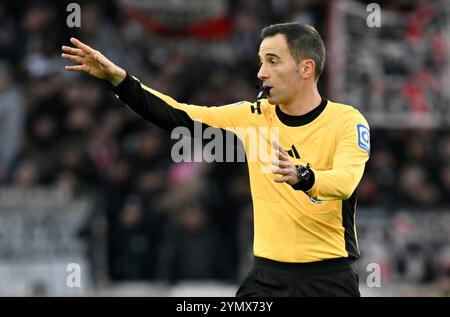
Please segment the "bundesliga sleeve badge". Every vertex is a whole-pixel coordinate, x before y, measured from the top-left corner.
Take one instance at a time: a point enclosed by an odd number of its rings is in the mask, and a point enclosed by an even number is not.
[[[358,143],[359,147],[365,151],[370,155],[370,132],[368,128],[364,125],[360,124],[357,125],[358,137]]]

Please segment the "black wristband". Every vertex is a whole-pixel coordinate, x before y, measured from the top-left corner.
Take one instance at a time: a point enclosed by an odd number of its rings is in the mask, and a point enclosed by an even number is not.
[[[111,90],[116,94],[118,95],[122,93],[127,91],[132,83],[133,83],[133,78],[126,71],[126,75],[125,77],[118,85],[114,86],[110,83],[108,81]]]

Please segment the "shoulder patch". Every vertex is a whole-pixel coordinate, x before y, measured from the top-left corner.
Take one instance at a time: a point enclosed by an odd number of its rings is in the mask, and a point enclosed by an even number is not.
[[[362,124],[358,124],[357,126],[358,138],[358,143],[359,147],[365,151],[370,155],[370,131],[366,126]]]

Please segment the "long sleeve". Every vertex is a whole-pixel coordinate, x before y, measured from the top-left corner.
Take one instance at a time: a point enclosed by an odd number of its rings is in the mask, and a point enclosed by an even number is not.
[[[147,120],[166,130],[171,130],[178,126],[184,126],[192,130],[195,121],[217,128],[221,128],[226,130],[241,126],[245,126],[251,103],[246,102],[218,107],[197,106],[177,102],[172,98],[150,88],[142,84],[135,78],[127,74],[126,78],[117,86],[112,89],[119,99],[126,103],[131,109]]]
[[[359,112],[356,112],[344,122],[337,137],[335,154],[333,158],[333,165],[331,170],[314,170],[315,182],[313,187],[306,193],[311,197],[321,200],[343,200],[347,199],[353,194],[363,175],[365,164],[369,157],[370,153],[370,132],[367,122]]]

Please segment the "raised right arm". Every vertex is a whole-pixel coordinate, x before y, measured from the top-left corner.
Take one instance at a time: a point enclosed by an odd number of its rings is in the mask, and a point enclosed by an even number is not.
[[[65,70],[83,72],[100,79],[107,80],[112,86],[113,92],[133,110],[147,120],[169,131],[178,126],[185,126],[189,128],[193,127],[194,121],[198,121],[209,126],[226,129],[248,126],[248,121],[251,110],[252,103],[248,102],[243,103],[218,107],[212,107],[191,105],[177,102],[172,98],[145,86],[135,78],[127,74],[125,70],[116,65],[99,52],[78,40],[71,37],[71,42],[75,47],[62,46],[63,52],[62,57],[79,65],[66,66]]]

